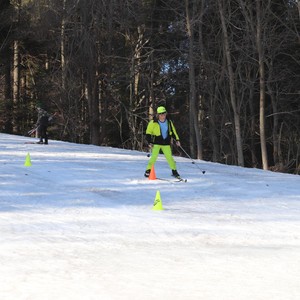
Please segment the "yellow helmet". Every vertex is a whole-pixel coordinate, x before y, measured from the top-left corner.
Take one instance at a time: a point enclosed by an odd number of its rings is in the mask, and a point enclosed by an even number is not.
[[[167,112],[165,107],[163,106],[159,106],[157,109],[157,113],[160,114],[162,114]]]

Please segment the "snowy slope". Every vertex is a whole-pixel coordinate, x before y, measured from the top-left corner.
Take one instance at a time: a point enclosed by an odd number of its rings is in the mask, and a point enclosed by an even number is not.
[[[164,181],[144,179],[143,174],[148,159],[145,153],[112,148],[52,141],[47,145],[24,144],[35,139],[0,133],[0,299],[11,300],[92,300],[96,299],[107,300],[129,299],[134,300],[190,300],[299,300],[300,294],[300,177],[296,176],[199,161],[195,165],[185,158],[176,158],[179,173],[188,179],[188,183],[172,183]],[[170,172],[164,157],[160,157],[155,167],[157,177],[170,178]],[[164,211],[153,211],[152,208],[157,190],[160,191]],[[33,166],[23,166],[28,152]]]

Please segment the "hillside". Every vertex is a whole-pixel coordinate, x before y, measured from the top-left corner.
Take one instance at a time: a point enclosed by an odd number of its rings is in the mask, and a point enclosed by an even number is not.
[[[189,159],[176,157],[178,171],[183,177],[188,179],[187,183],[145,179],[143,175],[148,158],[145,153],[114,148],[75,144],[50,140],[48,145],[26,144],[34,139],[0,133],[0,279],[0,299],[11,300],[29,299],[34,300],[122,300],[184,300],[298,300],[300,296],[300,176],[283,174],[200,161],[195,165]],[[161,156],[155,166],[156,176],[172,180],[165,158]],[[151,210],[158,190],[160,194],[164,211]],[[31,166],[23,166],[29,152]]]

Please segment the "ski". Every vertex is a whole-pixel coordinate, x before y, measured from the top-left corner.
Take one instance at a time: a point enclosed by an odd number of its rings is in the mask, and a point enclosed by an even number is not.
[[[180,182],[187,182],[187,179],[183,178],[180,177],[180,176],[176,176],[178,177],[174,177]]]
[[[24,142],[24,144],[43,144],[45,143],[35,142]]]
[[[175,179],[159,178],[155,178],[158,180],[170,182],[172,183],[173,182],[187,182],[187,179],[186,179],[179,177],[175,177]]]

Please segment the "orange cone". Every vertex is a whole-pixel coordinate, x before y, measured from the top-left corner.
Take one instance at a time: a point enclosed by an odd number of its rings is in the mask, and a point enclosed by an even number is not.
[[[154,165],[152,165],[149,177],[148,176],[149,180],[156,180],[157,179],[156,176],[155,172]]]

